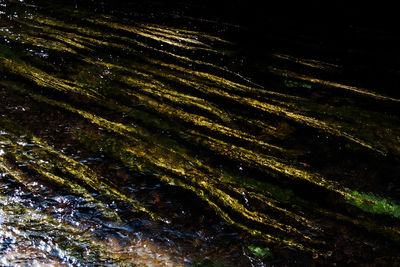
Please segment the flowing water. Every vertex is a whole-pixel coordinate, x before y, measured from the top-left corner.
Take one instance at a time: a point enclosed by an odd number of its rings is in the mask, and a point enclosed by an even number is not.
[[[161,3],[111,5],[106,2],[65,3],[41,0],[0,1],[0,265],[41,265],[202,266],[336,265],[361,264],[393,265],[400,262],[400,181],[400,147],[399,94],[387,89],[398,81],[396,66],[381,67],[390,81],[373,84],[369,67],[362,61],[353,65],[346,61],[346,55],[325,53],[312,35],[295,36],[293,32],[269,32],[270,43],[258,43],[253,51],[240,36],[250,36],[252,32],[240,25],[165,8]],[[363,57],[361,50],[348,54]]]

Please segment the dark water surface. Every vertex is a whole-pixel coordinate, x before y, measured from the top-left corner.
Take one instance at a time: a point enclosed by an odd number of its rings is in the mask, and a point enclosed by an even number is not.
[[[230,266],[395,265],[400,263],[400,117],[400,70],[395,33],[391,29],[363,24],[340,23],[334,28],[322,23],[310,28],[312,20],[283,22],[287,17],[282,13],[264,20],[244,20],[237,14],[217,16],[219,11],[191,4],[138,1],[72,1],[68,3],[40,0],[0,1],[0,265],[8,266],[40,264],[85,266],[90,265],[155,266]]]

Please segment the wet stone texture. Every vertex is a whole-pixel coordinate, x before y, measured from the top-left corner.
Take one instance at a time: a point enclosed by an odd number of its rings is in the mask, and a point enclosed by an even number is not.
[[[193,2],[168,4],[148,1],[54,1],[38,0],[0,1],[0,266],[50,265],[55,266],[340,266],[348,265],[395,266],[400,262],[400,190],[400,142],[399,93],[389,86],[399,84],[396,56],[388,64],[376,65],[376,54],[362,43],[367,39],[374,43],[387,40],[396,41],[390,28],[340,24],[330,37],[322,26],[311,28],[312,21],[306,19],[292,27],[282,22],[284,14],[272,16],[264,21],[255,20],[246,21],[231,10],[231,16],[218,14],[219,6],[206,12],[210,4],[199,5]]]

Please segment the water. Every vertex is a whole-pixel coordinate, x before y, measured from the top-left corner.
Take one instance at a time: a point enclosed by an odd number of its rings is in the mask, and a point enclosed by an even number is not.
[[[35,264],[63,265],[190,266],[248,266],[374,263],[384,265],[398,263],[399,239],[400,195],[398,180],[400,147],[399,94],[389,88],[398,82],[396,65],[386,65],[376,74],[374,64],[362,61],[363,55],[373,57],[367,50],[354,51],[346,48],[356,44],[331,45],[327,36],[318,41],[315,32],[281,26],[266,31],[270,42],[263,44],[255,29],[228,18],[212,18],[190,6],[178,9],[158,3],[61,2],[33,1],[2,1],[0,7],[0,260],[2,265],[25,266]],[[384,71],[391,82],[373,83]],[[359,41],[370,30],[357,29]]]

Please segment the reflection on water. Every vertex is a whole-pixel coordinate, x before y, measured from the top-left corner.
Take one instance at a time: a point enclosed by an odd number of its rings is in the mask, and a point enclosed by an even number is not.
[[[250,265],[261,266],[271,263],[311,262],[347,264],[378,259],[383,265],[398,261],[400,213],[398,183],[400,146],[399,99],[374,90],[346,84],[336,78],[342,67],[338,64],[300,57],[276,50],[265,57],[257,72],[269,78],[271,82],[260,85],[238,73],[240,57],[235,51],[240,49],[228,37],[245,30],[233,25],[166,14],[163,24],[150,16],[127,14],[118,9],[108,12],[40,1],[10,1],[1,4],[0,17],[0,95],[1,99],[0,138],[0,260],[3,265],[27,264],[84,265],[96,263],[157,266]]]

